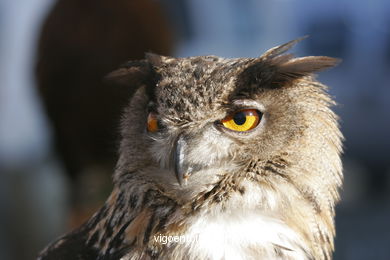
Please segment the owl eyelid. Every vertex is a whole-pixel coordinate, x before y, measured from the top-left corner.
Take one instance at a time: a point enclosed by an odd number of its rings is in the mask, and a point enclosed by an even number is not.
[[[232,115],[237,113],[240,112],[244,112],[248,110],[255,110],[262,114],[264,113],[262,112],[256,107],[234,107],[230,109],[229,109],[226,114],[225,118]]]
[[[233,108],[232,110],[234,111],[229,111],[229,113],[233,113],[238,111],[241,110],[254,109],[264,114],[266,109],[265,110],[265,106],[257,101],[249,99],[238,99],[232,101]]]

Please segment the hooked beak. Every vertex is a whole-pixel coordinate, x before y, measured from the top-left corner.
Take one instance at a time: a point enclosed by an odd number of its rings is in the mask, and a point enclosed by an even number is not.
[[[185,156],[186,148],[187,144],[183,137],[180,135],[177,139],[174,146],[173,157],[174,169],[175,175],[180,186],[188,184],[187,183],[187,181],[192,171],[192,167],[189,167],[185,162]]]

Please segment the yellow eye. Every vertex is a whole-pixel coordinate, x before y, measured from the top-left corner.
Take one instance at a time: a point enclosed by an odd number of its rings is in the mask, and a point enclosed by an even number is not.
[[[147,128],[148,132],[157,132],[159,129],[158,120],[156,114],[151,112],[152,113],[149,113],[147,120]]]
[[[254,128],[259,124],[261,115],[259,111],[254,109],[245,109],[234,113],[233,114],[228,116],[224,119],[221,122],[225,128],[236,131],[241,132],[247,131],[252,129]]]

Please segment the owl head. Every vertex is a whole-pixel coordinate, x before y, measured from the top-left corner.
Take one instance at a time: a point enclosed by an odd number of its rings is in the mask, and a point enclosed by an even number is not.
[[[114,177],[114,184],[122,190],[133,190],[136,184],[147,190],[155,190],[176,202],[186,213],[202,209],[209,214],[217,214],[221,212],[254,209],[281,221],[297,232],[306,241],[304,250],[319,259],[330,257],[333,249],[334,225],[334,207],[339,198],[338,189],[342,183],[342,169],[340,155],[342,148],[342,136],[339,130],[336,116],[331,109],[334,102],[326,92],[327,88],[315,79],[315,72],[334,66],[339,60],[330,57],[312,56],[297,58],[285,52],[301,39],[298,39],[270,49],[258,58],[244,58],[228,59],[212,56],[177,58],[148,54],[144,60],[128,63],[107,77],[135,92],[124,114],[121,127],[122,139],[118,164]]]
[[[337,118],[330,108],[334,103],[326,91],[326,87],[315,80],[313,73],[337,64],[337,60],[329,57],[307,57],[297,58],[285,53],[298,39],[269,50],[257,58],[226,59],[213,56],[176,58],[147,54],[145,60],[130,62],[108,76],[134,93],[122,119],[119,158],[114,176],[114,189],[103,207],[81,228],[63,237],[43,251],[42,256],[64,255],[90,256],[96,254],[98,258],[133,259],[155,258],[168,259],[218,259],[230,253],[248,259],[331,259],[334,234],[334,209],[342,179],[340,154],[342,137],[337,124]],[[160,234],[214,238],[185,241],[181,244],[160,244],[154,237]]]
[[[146,181],[160,186],[164,191],[181,200],[190,200],[200,192],[213,188],[220,179],[225,177],[249,179],[254,177],[272,186],[275,176],[285,175],[293,179],[302,174],[310,179],[309,174],[313,174],[315,179],[305,181],[315,183],[334,178],[335,185],[331,187],[325,186],[334,192],[340,181],[340,166],[339,155],[341,148],[340,139],[341,135],[337,126],[336,117],[329,107],[333,102],[325,92],[326,88],[314,79],[313,73],[333,66],[339,61],[331,57],[315,56],[295,58],[290,54],[283,54],[301,39],[299,39],[271,49],[258,58],[246,58],[226,59],[214,56],[204,56],[184,58],[176,58],[147,54],[144,61],[130,62],[108,76],[121,84],[129,86],[135,93],[124,115],[122,126],[123,139],[120,150],[120,158],[115,180],[119,181],[134,172]]]

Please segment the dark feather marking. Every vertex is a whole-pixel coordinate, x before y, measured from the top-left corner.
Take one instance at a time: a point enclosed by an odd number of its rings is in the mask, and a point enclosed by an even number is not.
[[[286,163],[282,163],[275,161],[267,161],[267,164],[271,164],[271,165],[280,169],[285,169],[287,167]]]
[[[93,259],[97,259],[98,255],[98,249],[95,248],[86,244],[86,240],[88,236],[88,230],[85,226],[84,228],[77,230],[73,231],[72,233],[68,234],[56,241],[51,244],[42,252],[38,258],[40,260],[74,259],[86,260]]]
[[[239,191],[241,195],[244,195],[246,190],[245,189],[245,188],[241,186],[238,188],[238,192]]]
[[[130,208],[134,209],[136,206],[139,198],[138,197],[136,194],[132,194],[131,196],[130,194],[128,205],[129,203]]]
[[[117,252],[124,249],[125,248],[129,248],[129,245],[125,245],[123,242],[123,240],[124,232],[131,222],[132,221],[128,221],[124,224],[123,224],[119,231],[118,231],[114,237],[110,240],[108,248],[109,248],[109,252],[105,252],[105,256],[110,255],[112,255],[112,253]]]
[[[299,245],[297,245],[300,249],[301,251],[305,253],[306,258],[304,259],[313,260],[314,260],[314,257],[310,254],[309,253],[306,249]],[[291,249],[284,246],[278,244],[272,243],[275,247],[277,247],[282,250],[289,251],[295,251]]]
[[[94,227],[99,221],[107,216],[107,214],[109,206],[108,207],[106,203],[98,212],[94,217],[87,222],[87,225],[90,227]]]
[[[316,213],[320,213],[322,211],[320,205],[317,200],[317,196],[316,196],[314,191],[308,189],[303,187],[298,187],[298,184],[292,182],[293,184],[302,196],[302,197],[308,201],[309,201]]]
[[[127,173],[123,174],[119,180],[119,186],[122,187],[129,184],[131,181],[135,181],[133,180],[137,178],[136,174],[134,174],[134,171],[129,171],[131,172],[125,172]]]
[[[282,174],[276,169],[268,165],[266,166],[265,166],[262,168],[266,171],[268,171],[278,175],[282,175],[283,177],[283,174]]]
[[[147,249],[146,250],[146,254],[150,256],[152,260],[153,259],[159,259],[159,256],[160,252],[158,250],[150,248],[149,248]]]
[[[172,206],[170,210],[164,215],[161,218],[160,216],[160,220],[158,224],[157,223],[156,232],[157,232],[165,228],[165,225],[168,220],[168,219],[177,209],[177,207],[176,206]]]
[[[124,256],[126,255],[135,248],[136,243],[136,239],[135,239],[131,242],[125,247],[119,250],[118,251],[118,252],[113,254],[111,258],[113,260],[119,259]]]
[[[197,66],[193,72],[193,75],[196,80],[199,80],[202,76],[202,68],[203,67]]]
[[[155,224],[157,219],[156,216],[156,212],[155,210],[150,218],[148,225],[145,231],[144,236],[143,243],[146,244],[149,242],[150,236],[153,228]]]
[[[88,241],[89,242],[85,245],[89,246],[92,246],[98,242],[99,234],[99,232],[94,232],[93,234]]]
[[[225,195],[221,194],[218,193],[214,195],[213,198],[213,202],[219,203],[223,200],[224,196]]]
[[[118,210],[122,210],[125,205],[124,200],[125,197],[123,192],[120,192],[117,198],[116,203],[116,207]]]
[[[123,211],[124,203],[124,196],[123,192],[120,192],[115,202],[114,210],[111,215],[108,221],[107,226],[107,231],[112,234],[112,230],[116,225],[120,223],[118,219],[119,219],[117,215],[121,213],[124,214],[122,211]],[[115,218],[115,222],[114,220]]]
[[[154,197],[155,199],[156,191],[152,189],[148,189],[145,193],[141,205],[151,205],[151,202],[152,204]]]

